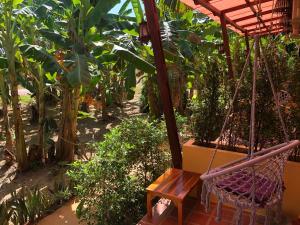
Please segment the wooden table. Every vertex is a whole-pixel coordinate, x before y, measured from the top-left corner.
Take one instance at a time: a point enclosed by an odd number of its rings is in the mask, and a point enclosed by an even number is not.
[[[152,217],[152,202],[153,198],[157,197],[166,198],[170,200],[174,203],[178,210],[178,225],[183,225],[183,201],[191,191],[194,188],[198,185],[198,194],[199,190],[200,174],[185,171],[173,168],[169,169],[154,182],[147,188],[147,213],[150,218]]]

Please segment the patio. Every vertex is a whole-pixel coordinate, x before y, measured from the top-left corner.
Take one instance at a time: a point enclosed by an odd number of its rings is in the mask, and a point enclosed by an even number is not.
[[[184,203],[183,211],[183,220],[184,220],[183,224],[188,225],[227,225],[231,224],[234,217],[234,212],[235,210],[228,207],[223,207],[222,219],[219,223],[215,221],[216,208],[216,204],[211,204],[211,208],[210,212],[206,213],[203,207],[198,199],[189,197]],[[147,215],[136,225],[178,225],[177,214],[177,209],[169,200],[165,199],[161,199],[153,208],[153,217],[151,220]],[[244,212],[243,220],[243,224],[249,224],[249,214]],[[260,225],[264,223],[264,219],[261,215],[258,219],[259,223],[256,225]]]

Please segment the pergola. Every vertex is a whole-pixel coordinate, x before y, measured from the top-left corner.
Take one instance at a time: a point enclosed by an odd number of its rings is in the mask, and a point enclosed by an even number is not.
[[[286,33],[291,31],[292,1],[286,0],[179,0],[189,7],[202,13],[214,20],[220,22],[222,30],[224,48],[228,67],[228,74],[231,79],[234,76],[232,67],[227,28],[245,37],[248,52],[249,50],[249,37],[258,36],[262,36],[281,33]],[[163,109],[166,122],[168,135],[172,156],[173,164],[175,168],[181,168],[182,162],[181,149],[179,141],[174,113],[171,98],[166,65],[161,39],[159,20],[155,0],[144,0],[145,9],[147,21],[147,26],[153,49],[157,73],[158,85],[160,90],[160,94],[163,104]]]

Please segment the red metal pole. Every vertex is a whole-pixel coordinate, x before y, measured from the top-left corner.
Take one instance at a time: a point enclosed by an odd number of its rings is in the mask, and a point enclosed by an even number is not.
[[[226,22],[224,15],[222,14],[220,17],[222,31],[223,41],[224,48],[226,56],[226,59],[228,67],[228,74],[230,79],[234,77],[233,70],[233,68],[231,58],[230,48],[229,43],[229,39],[227,31]]]
[[[151,34],[151,39],[156,67],[158,84],[161,98],[162,99],[164,115],[165,117],[168,135],[169,141],[172,157],[173,166],[176,168],[182,168],[182,161],[181,148],[178,135],[175,117],[172,103],[169,85],[168,78],[167,70],[162,44],[160,31],[159,20],[155,0],[144,0],[144,3],[147,21],[149,31]]]

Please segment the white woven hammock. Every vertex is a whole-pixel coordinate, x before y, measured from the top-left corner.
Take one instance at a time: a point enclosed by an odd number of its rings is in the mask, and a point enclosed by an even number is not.
[[[202,202],[205,206],[207,211],[209,209],[211,192],[215,194],[218,200],[216,221],[221,221],[222,209],[223,203],[229,203],[236,207],[236,211],[235,224],[242,225],[243,210],[248,208],[251,212],[250,225],[255,225],[256,219],[256,209],[261,208],[266,209],[266,214],[265,225],[270,224],[270,213],[272,209],[277,208],[277,215],[280,215],[280,212],[284,189],[285,189],[283,180],[285,164],[294,148],[300,144],[299,140],[290,141],[286,129],[281,113],[278,97],[273,84],[270,71],[268,67],[266,59],[262,50],[259,46],[259,40],[257,36],[255,39],[255,53],[253,69],[253,83],[252,92],[251,113],[250,136],[249,134],[250,146],[249,153],[247,157],[217,168],[211,169],[216,154],[223,137],[225,128],[229,120],[233,105],[245,74],[246,69],[249,63],[250,55],[251,50],[248,55],[240,78],[238,83],[221,131],[220,137],[209,165],[208,171],[200,177],[203,181]],[[267,149],[254,153],[255,123],[256,78],[258,65],[258,55],[261,56],[265,64],[268,78],[272,91],[277,111],[285,138],[286,142]]]

